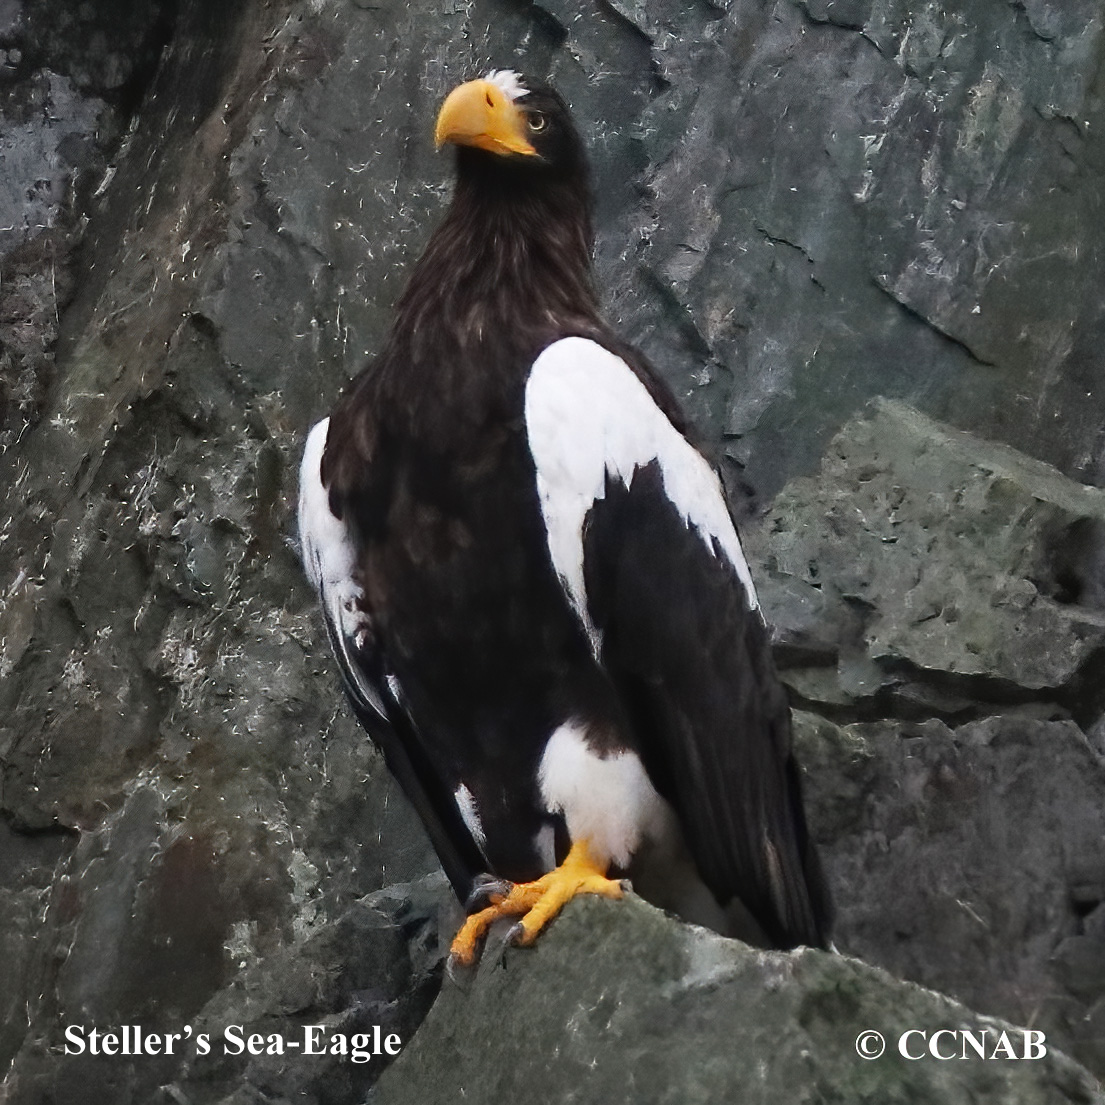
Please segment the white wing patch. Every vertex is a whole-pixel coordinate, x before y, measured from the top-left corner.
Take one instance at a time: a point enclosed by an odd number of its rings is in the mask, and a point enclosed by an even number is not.
[[[321,480],[321,464],[326,443],[329,419],[323,419],[308,434],[300,469],[298,520],[302,560],[306,574],[318,592],[331,632],[333,646],[347,678],[371,707],[386,716],[379,694],[369,685],[349,652],[350,645],[363,646],[371,625],[359,605],[363,592],[354,579],[355,554],[353,545],[344,523],[330,512],[328,493]]]
[[[535,462],[537,485],[553,563],[598,655],[602,642],[588,611],[583,562],[583,524],[593,505],[604,497],[607,475],[619,477],[628,488],[637,469],[658,462],[665,493],[689,526],[694,528],[712,554],[718,546],[739,577],[749,609],[758,610],[758,599],[718,477],[710,465],[671,424],[638,377],[623,360],[592,340],[572,336],[553,343],[536,359],[526,387],[525,416],[530,447]]]
[[[306,442],[300,469],[300,489],[298,509],[298,519],[302,559],[307,576],[314,585],[329,612],[334,612],[334,625],[348,624],[356,609],[356,601],[363,593],[353,580],[354,552],[345,524],[330,512],[328,493],[321,480],[321,465],[327,437],[329,418],[318,423],[311,431]]]
[[[528,94],[530,90],[525,86],[519,74],[512,70],[493,70],[488,72],[484,79],[493,84],[512,101],[516,100]]]

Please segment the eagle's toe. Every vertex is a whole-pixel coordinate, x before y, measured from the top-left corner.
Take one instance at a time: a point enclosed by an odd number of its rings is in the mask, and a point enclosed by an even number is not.
[[[532,944],[547,925],[571,899],[581,894],[594,894],[611,898],[621,898],[626,890],[622,881],[607,878],[605,866],[594,859],[586,841],[577,841],[559,866],[533,882],[513,884],[505,896],[494,895],[490,905],[469,915],[454,940],[451,949],[451,959],[457,965],[466,966],[475,962],[483,939],[490,927],[501,918],[520,917],[508,935],[508,942],[524,946]]]

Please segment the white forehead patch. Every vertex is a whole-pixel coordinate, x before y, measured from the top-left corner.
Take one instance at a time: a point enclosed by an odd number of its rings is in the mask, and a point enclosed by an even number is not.
[[[512,70],[492,70],[483,78],[493,84],[509,98],[513,101],[528,94],[530,90],[524,85],[519,74]]]

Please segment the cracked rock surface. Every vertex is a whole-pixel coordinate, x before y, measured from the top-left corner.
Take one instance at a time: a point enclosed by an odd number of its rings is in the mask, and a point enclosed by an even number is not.
[[[802,1020],[827,989],[942,1017],[950,1007],[912,985],[936,987],[985,1014],[1046,1027],[1050,1045],[1105,1073],[1104,805],[1105,405],[1100,389],[1105,235],[1105,17],[1095,0],[835,0],[369,3],[357,0],[0,1],[0,1094],[14,1104],[361,1102],[386,1064],[278,1056],[65,1057],[63,1026],[141,1024],[150,1031],[298,1033],[305,1022],[353,1033],[378,1024],[424,1054],[474,1031],[540,979],[562,978],[571,1004],[612,965],[637,970],[618,933],[645,936],[659,958],[650,988],[619,988],[623,1033],[603,1037],[623,1072],[659,994],[678,993],[684,1030],[706,1040],[681,1069],[667,1064],[675,1101],[753,1080],[767,1101],[802,1099],[778,1064],[766,1082],[724,1041],[708,1025],[772,1009],[785,1045],[847,1100],[910,1100],[852,1048],[862,1001]],[[573,907],[534,956],[511,954],[463,998],[448,989],[422,1033],[456,911],[419,826],[344,706],[293,544],[296,465],[305,433],[380,342],[407,271],[448,198],[449,165],[429,141],[435,107],[452,84],[495,65],[551,79],[571,103],[595,165],[599,280],[610,314],[674,385],[724,470],[796,706],[812,816],[840,905],[840,947],[910,982],[822,956],[760,957],[688,932],[641,907]],[[1024,1100],[1091,1100],[1088,1076],[1061,1059],[1026,1070],[909,1068],[907,1080],[967,1101],[985,1083]],[[451,1075],[502,1077],[518,1056],[488,1035]],[[387,1100],[428,1100],[413,1058],[380,1083]],[[707,954],[725,985],[680,988],[685,955]],[[552,1054],[577,1005],[564,1004],[542,1038]]]

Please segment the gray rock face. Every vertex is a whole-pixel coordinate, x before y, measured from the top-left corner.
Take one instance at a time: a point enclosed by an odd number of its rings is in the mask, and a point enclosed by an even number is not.
[[[881,400],[832,440],[818,476],[794,480],[777,498],[764,524],[748,541],[767,571],[760,576],[773,623],[786,643],[823,663],[836,657],[835,692],[857,700],[946,676],[963,690],[977,683],[1016,692],[1059,692],[1075,683],[1105,643],[1105,610],[1100,540],[1105,528],[1105,492],[1069,481],[1052,468],[1003,446],[951,431],[898,404]],[[817,668],[793,673],[795,688],[817,699]],[[1079,701],[1086,711],[1103,705],[1092,695]]]
[[[838,921],[835,938],[840,949],[906,978],[955,996],[969,1006],[1046,1030],[1049,1039],[1100,1072],[1105,1067],[1100,1028],[1105,1014],[1105,857],[1105,767],[1074,722],[996,716],[951,729],[941,721],[863,723],[840,727],[809,714],[798,714],[798,745],[806,771],[808,799],[832,885],[837,888]]]
[[[109,188],[117,168],[110,160],[119,143],[129,114],[144,91],[168,32],[170,3],[112,0],[60,7],[42,0],[7,0],[0,7],[0,261],[0,449],[10,447],[37,418],[54,373],[54,344],[58,337],[61,313],[73,294],[75,260],[72,255],[81,238],[86,207]]]
[[[370,1099],[376,1105],[517,1100],[629,1103],[702,1103],[729,1100],[954,1103],[974,1101],[1097,1102],[1103,1099],[1092,1079],[1058,1052],[1033,1062],[962,1059],[947,1062],[904,1058],[897,1050],[903,1032],[908,1055],[923,1054],[922,1033],[965,1029],[992,1042],[1007,1030],[1023,1055],[1022,1034],[998,1021],[980,1018],[943,996],[901,983],[854,960],[819,952],[760,953],[697,928],[677,927],[639,900],[616,903],[593,900],[572,906],[533,951],[510,951],[502,962],[485,962],[466,990],[448,983],[415,1040],[381,1079]],[[866,1062],[857,1056],[857,1036],[874,1029],[889,1043],[883,1056]],[[492,1047],[506,1062],[487,1062]],[[951,1037],[943,1037],[944,1054],[952,1054]]]
[[[865,397],[876,393],[904,398],[934,416],[1023,448],[1087,482],[1099,483],[1101,403],[1093,352],[1102,337],[1100,191],[1075,184],[1099,164],[1101,13],[1096,5],[973,3],[738,3],[721,6],[647,6],[651,21],[638,20],[665,86],[644,115],[647,196],[622,259],[636,258],[643,290],[618,302],[634,333],[730,441],[726,449],[759,494],[773,494],[791,474],[812,467],[828,437]],[[696,357],[703,366],[687,383],[686,364]],[[652,321],[664,304],[667,335]]]
[[[1105,1068],[1099,1028],[1105,1012],[1105,851],[1105,764],[1100,743],[1101,569],[1096,550],[1105,498],[1100,490],[1073,483],[1057,471],[1010,448],[951,431],[896,403],[881,401],[834,437],[817,476],[797,478],[778,495],[764,525],[751,535],[764,607],[779,636],[784,681],[821,716],[799,714],[798,734],[813,814],[839,904],[838,943],[845,950],[1013,1021],[1042,1025],[1096,1071]]]
[[[552,79],[569,100],[593,153],[599,219],[598,266],[610,313],[669,377],[725,466],[739,510],[772,512],[749,536],[755,573],[780,634],[780,664],[807,716],[800,726],[815,822],[842,907],[840,941],[849,951],[1004,1017],[1046,1023],[1050,1041],[1103,1072],[1101,875],[1102,495],[1102,459],[1102,169],[1105,165],[1102,12],[1089,0],[903,5],[890,0],[559,3],[172,2],[0,0],[0,954],[0,1096],[17,1103],[360,1101],[384,1065],[264,1055],[129,1059],[63,1055],[63,1026],[141,1024],[150,1031],[297,1033],[307,1021],[353,1032],[375,1023],[410,1039],[440,980],[440,941],[456,923],[423,833],[341,702],[314,606],[292,549],[296,465],[304,433],[380,341],[405,274],[447,199],[449,168],[428,141],[435,105],[452,83],[495,64]],[[907,1008],[915,989],[823,956],[759,957],[682,931],[653,914],[586,904],[566,916],[537,954],[479,980],[469,1006],[448,990],[425,1040],[442,1039],[458,1016],[494,1016],[481,993],[504,999],[516,964],[584,994],[616,959],[619,916],[671,967],[645,976],[676,999],[683,1030],[709,1040],[711,989],[685,984],[684,956],[726,963],[748,1007],[790,1027],[783,1055],[810,1053],[839,1100],[895,1100],[879,1067],[854,1059],[850,1006],[829,1006],[839,1025],[797,1023],[827,985]],[[1055,1063],[979,1073],[1026,1100],[1086,1100],[1085,1077]],[[705,1092],[767,1054],[753,1034],[743,1050],[696,1055],[686,1092]],[[641,1053],[633,1032],[669,1015],[639,990],[621,989],[623,1058]],[[982,1093],[960,1068],[915,1064],[905,1082]],[[798,1078],[773,1065],[777,1100],[801,1099]],[[506,1079],[504,1051],[467,1057]],[[416,1072],[408,1059],[386,1091],[395,1099]],[[735,1013],[728,982],[715,1015]]]

